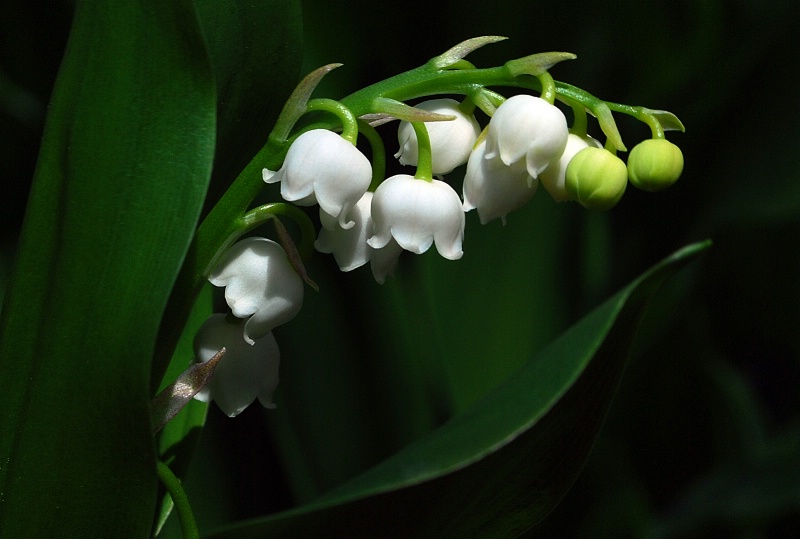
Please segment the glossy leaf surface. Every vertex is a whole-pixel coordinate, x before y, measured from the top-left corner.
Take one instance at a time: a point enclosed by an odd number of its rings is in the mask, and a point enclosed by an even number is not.
[[[149,533],[156,500],[155,450],[151,434],[149,373],[155,337],[167,298],[197,221],[210,176],[215,134],[215,91],[208,59],[192,2],[79,2],[73,28],[53,95],[14,273],[9,283],[0,328],[0,411],[0,502],[0,535],[4,537],[144,537]]]

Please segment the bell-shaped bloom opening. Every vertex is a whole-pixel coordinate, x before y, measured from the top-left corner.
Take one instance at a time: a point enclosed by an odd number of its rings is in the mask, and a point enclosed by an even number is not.
[[[373,193],[367,191],[348,214],[354,225],[347,229],[342,228],[337,220],[320,209],[320,219],[322,226],[314,247],[320,252],[333,255],[341,271],[347,272],[355,269],[367,263],[371,259],[372,248],[367,245],[367,240],[372,234],[373,227],[370,213]]]
[[[521,160],[507,166],[498,156],[486,158],[486,141],[484,140],[477,146],[469,160],[463,186],[464,211],[477,210],[481,223],[485,224],[499,217],[505,225],[506,214],[526,204],[537,191],[538,182],[529,176],[525,162]]]
[[[209,361],[222,347],[226,348],[226,352],[216,367],[213,377],[208,385],[194,397],[204,402],[214,401],[224,413],[230,417],[235,417],[257,398],[265,408],[275,408],[272,398],[279,381],[279,372],[280,352],[277,344],[271,332],[250,345],[243,338],[243,320],[221,314],[213,314],[199,329],[194,340],[195,359],[199,362]]]
[[[384,284],[387,275],[393,275],[397,265],[399,257],[404,249],[392,238],[385,246],[379,249],[375,249],[371,247],[372,251],[371,262],[371,268],[373,276],[378,284]]]
[[[466,163],[480,132],[480,127],[473,114],[466,114],[460,110],[458,102],[452,99],[446,98],[426,101],[415,105],[416,108],[444,115],[453,115],[457,118],[451,121],[425,122],[431,144],[432,173],[437,175],[449,173],[457,167]],[[418,162],[418,145],[415,131],[409,122],[402,121],[398,129],[399,150],[395,155],[401,164],[417,166]]]
[[[498,107],[489,123],[486,154],[489,159],[499,155],[505,165],[511,165],[525,158],[529,175],[534,179],[538,178],[539,174],[560,157],[566,146],[568,134],[566,118],[559,108],[540,98],[528,95],[518,95],[510,98]]]
[[[392,239],[388,244],[379,249],[375,249],[366,242],[373,234],[373,222],[371,216],[372,192],[366,192],[349,214],[355,225],[349,229],[342,229],[334,219],[320,210],[321,229],[315,247],[320,252],[333,254],[340,269],[345,272],[350,271],[371,261],[373,275],[378,283],[383,284],[387,275],[392,274],[397,264],[397,260],[403,249]]]
[[[322,210],[337,220],[344,229],[353,226],[353,222],[348,220],[348,214],[351,209],[367,190],[371,181],[372,169],[369,160],[352,144],[335,133],[322,129],[315,129],[302,134],[293,143],[287,153],[283,166],[277,173],[264,168],[263,178],[266,183],[281,182],[281,196],[286,200],[304,206],[308,206],[318,203]]]
[[[253,237],[241,241],[233,245],[224,255],[209,277],[209,281],[216,286],[225,287],[225,298],[234,315],[240,318],[248,318],[244,328],[244,339],[249,343],[265,335],[275,327],[292,319],[299,311],[302,305],[304,292],[303,281],[291,264],[283,248],[277,243],[267,239]]]
[[[463,255],[462,246],[465,220],[459,196],[448,184],[437,180],[427,181],[401,174],[389,178],[379,185],[374,194],[371,210],[375,234],[368,240],[368,244],[377,250],[388,245],[392,238],[403,248],[418,254],[425,252],[435,242],[437,250],[443,257],[453,260],[459,259]]]

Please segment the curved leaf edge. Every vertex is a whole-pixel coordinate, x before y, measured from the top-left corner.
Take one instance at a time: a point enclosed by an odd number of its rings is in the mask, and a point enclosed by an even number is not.
[[[210,536],[228,537],[232,531],[268,525],[274,522],[328,509],[415,486],[446,476],[471,465],[496,452],[533,427],[554,407],[580,377],[626,307],[640,308],[666,279],[693,260],[712,245],[710,239],[688,245],[663,259],[578,322],[529,361],[512,377],[469,408],[426,436],[416,441],[374,467],[311,503],[272,515],[242,521],[212,531]],[[516,424],[510,429],[500,421],[496,422],[490,417],[492,408],[508,410],[502,403],[510,395],[515,395],[514,387],[543,374],[542,358],[565,355],[571,350],[573,335],[593,326],[599,330],[585,353],[575,360],[575,368],[565,376],[560,390],[545,397],[533,413],[527,413],[525,419],[511,418]],[[475,428],[476,422],[499,426],[492,443],[485,444],[477,451],[471,447],[469,435],[464,438],[465,444],[454,443],[452,439],[461,437]],[[440,444],[459,451],[460,455],[439,467],[434,466],[430,458],[438,453],[430,448]]]

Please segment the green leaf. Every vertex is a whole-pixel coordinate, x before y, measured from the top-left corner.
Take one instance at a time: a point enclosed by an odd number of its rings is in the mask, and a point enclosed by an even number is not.
[[[244,0],[197,0],[198,12],[208,45],[217,86],[218,108],[217,146],[214,175],[220,182],[218,188],[224,190],[264,144],[287,98],[298,82],[301,62],[302,28],[301,6],[299,0],[260,0],[256,2]]]
[[[53,95],[16,262],[0,320],[0,488],[0,537],[143,537],[149,535],[156,501],[155,451],[150,420],[150,363],[160,317],[198,218],[210,176],[215,134],[215,93],[210,64],[191,0],[122,2],[108,0],[78,3],[71,35]]]
[[[579,322],[495,390],[437,430],[314,503],[287,512],[233,526],[209,535],[214,538],[285,537],[317,536],[334,537],[374,536],[387,537],[510,537],[520,533],[542,519],[564,495],[580,471],[618,385],[641,312],[661,282],[698,255],[709,243],[693,244],[668,257]]]
[[[506,228],[498,221],[482,227],[474,213],[467,215],[469,249],[458,263],[441,258],[434,250],[419,256],[403,254],[394,277],[377,286],[368,266],[343,274],[331,257],[316,257],[310,271],[320,284],[320,294],[307,294],[299,316],[275,332],[285,358],[281,366],[283,382],[276,395],[278,408],[267,416],[296,500],[309,502],[383,460],[469,406],[508,377],[565,328],[569,321],[569,303],[558,293],[568,280],[564,268],[571,242],[566,241],[568,209],[536,196],[527,209],[510,214]]]

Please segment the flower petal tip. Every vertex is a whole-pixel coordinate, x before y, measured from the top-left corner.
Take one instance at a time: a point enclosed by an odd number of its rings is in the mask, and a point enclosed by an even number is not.
[[[266,168],[262,169],[262,177],[264,182],[268,184],[276,183],[280,179],[276,177],[277,171],[272,171]]]

